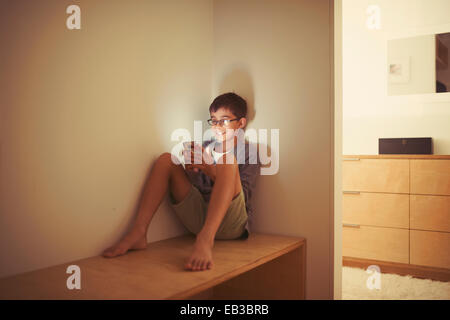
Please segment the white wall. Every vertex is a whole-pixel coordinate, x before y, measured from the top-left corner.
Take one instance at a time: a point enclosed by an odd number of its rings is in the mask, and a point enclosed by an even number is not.
[[[0,126],[0,277],[23,272],[99,254],[123,235],[135,215],[143,186],[152,163],[160,153],[171,149],[170,133],[179,126],[193,130],[193,121],[207,117],[211,88],[212,36],[212,2],[208,0],[184,1],[127,1],[113,0],[77,1],[81,8],[82,29],[70,31],[66,27],[66,8],[69,2],[48,0],[32,1],[1,1],[0,10]],[[186,232],[165,202],[157,212],[148,232],[148,240],[153,241],[172,237]]]
[[[333,106],[331,100],[334,93],[331,84],[333,57],[331,50],[333,35],[332,21],[333,13],[328,0],[284,0],[280,1],[266,0],[215,0],[214,5],[214,59],[213,96],[232,90],[246,98],[250,104],[252,121],[247,128],[264,129],[280,129],[280,153],[279,174],[271,176],[261,176],[257,187],[254,231],[284,235],[301,236],[307,238],[307,299],[329,299],[333,297],[333,177]]]
[[[450,154],[450,93],[391,96],[387,96],[387,40],[447,32],[450,32],[450,1],[443,0],[343,0],[343,154],[378,154],[378,138],[413,137],[433,137],[434,154]],[[369,5],[378,5],[381,10],[381,30],[369,30],[366,26],[367,15],[366,10]]]

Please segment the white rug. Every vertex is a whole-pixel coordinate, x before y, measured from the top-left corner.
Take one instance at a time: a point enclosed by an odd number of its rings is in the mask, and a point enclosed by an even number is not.
[[[410,276],[402,276],[394,274],[384,274],[382,270],[377,275],[375,272],[367,273],[365,269],[342,267],[342,300],[415,300],[419,299],[426,300],[450,300],[450,282],[443,282],[424,279],[413,278]]]

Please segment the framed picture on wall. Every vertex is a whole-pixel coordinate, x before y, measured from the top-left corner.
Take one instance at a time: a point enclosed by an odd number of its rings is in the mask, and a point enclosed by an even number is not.
[[[388,75],[389,83],[394,83],[398,84],[403,83],[408,83],[410,80],[410,58],[408,55],[407,57],[397,58],[393,58],[388,61]]]

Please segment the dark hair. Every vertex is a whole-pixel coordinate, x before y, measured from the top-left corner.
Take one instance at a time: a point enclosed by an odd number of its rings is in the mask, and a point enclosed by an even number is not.
[[[209,112],[215,112],[221,108],[225,108],[232,112],[237,118],[247,117],[247,103],[243,98],[236,94],[232,92],[228,92],[223,94],[216,97],[212,103],[209,108]]]

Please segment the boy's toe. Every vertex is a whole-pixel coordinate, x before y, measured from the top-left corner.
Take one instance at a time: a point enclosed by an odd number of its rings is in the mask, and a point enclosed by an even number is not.
[[[111,249],[109,248],[105,250],[102,254],[102,256],[106,257],[110,257],[111,255]]]
[[[194,265],[193,260],[189,258],[186,263],[185,266],[186,269],[191,270],[193,269]]]

